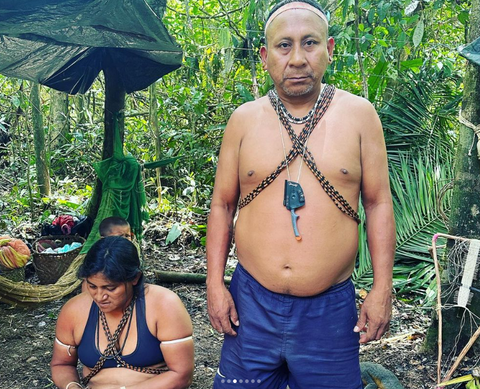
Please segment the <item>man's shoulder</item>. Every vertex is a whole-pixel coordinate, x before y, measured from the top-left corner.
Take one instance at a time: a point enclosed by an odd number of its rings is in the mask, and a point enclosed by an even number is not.
[[[372,109],[373,105],[365,98],[354,94],[345,90],[336,88],[335,96],[338,101],[350,108],[368,109]]]
[[[269,103],[267,97],[263,97],[252,101],[247,102],[236,108],[230,117],[228,123],[226,133],[234,134],[237,136],[243,137],[249,130],[265,120]]]
[[[251,101],[247,102],[236,108],[231,117],[235,119],[239,118],[243,120],[246,118],[250,118],[255,117],[258,115],[262,115],[264,111],[270,104],[267,97],[265,96],[258,99]]]

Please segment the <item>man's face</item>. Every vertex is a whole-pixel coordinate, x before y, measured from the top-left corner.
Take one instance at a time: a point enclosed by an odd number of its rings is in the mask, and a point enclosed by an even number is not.
[[[288,96],[299,96],[306,95],[312,92],[318,93],[322,79],[329,62],[329,56],[333,54],[334,42],[333,38],[327,38],[328,29],[326,24],[319,16],[308,10],[302,9],[294,9],[282,13],[273,20],[267,30],[267,38],[268,46],[261,49],[261,55],[264,68],[269,72],[278,90]]]

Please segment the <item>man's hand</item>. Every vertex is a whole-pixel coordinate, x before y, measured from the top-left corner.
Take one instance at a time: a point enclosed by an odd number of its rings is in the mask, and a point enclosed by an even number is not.
[[[233,299],[230,293],[224,285],[216,287],[207,287],[207,300],[208,312],[211,324],[219,333],[224,333],[235,337],[237,334],[232,327],[231,323],[237,326],[239,326],[238,316]]]
[[[373,288],[372,289],[365,299],[360,311],[360,315],[353,332],[362,332],[360,336],[360,343],[367,343],[373,340],[379,340],[388,329],[391,317],[391,291],[378,291]]]

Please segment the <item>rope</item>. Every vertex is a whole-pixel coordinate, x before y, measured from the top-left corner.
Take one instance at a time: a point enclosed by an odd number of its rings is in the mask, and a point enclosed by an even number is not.
[[[473,130],[478,139],[477,144],[477,156],[480,160],[480,125],[475,125],[463,117],[462,112],[460,109],[459,114],[459,122],[465,126]],[[468,154],[468,156],[471,156],[474,140]]]
[[[108,340],[108,345],[95,365],[87,376],[82,381],[84,385],[87,385],[91,378],[99,372],[107,359],[115,359],[118,365],[138,372],[153,374],[159,374],[168,370],[168,368],[161,368],[139,367],[133,366],[125,362],[120,356],[128,336],[132,315],[136,300],[136,297],[134,297],[122,317],[113,335],[111,333],[104,313],[99,309],[99,314],[103,328]],[[120,336],[127,322],[129,322],[123,346],[118,351],[116,346]]]

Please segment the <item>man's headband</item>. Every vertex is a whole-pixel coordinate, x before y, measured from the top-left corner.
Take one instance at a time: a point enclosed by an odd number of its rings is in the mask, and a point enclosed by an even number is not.
[[[328,21],[326,16],[323,12],[311,5],[307,3],[301,2],[292,2],[286,4],[275,11],[270,17],[267,21],[265,25],[265,34],[267,29],[273,20],[281,14],[289,10],[304,9],[314,13],[318,16],[323,20],[324,20],[328,27]]]

